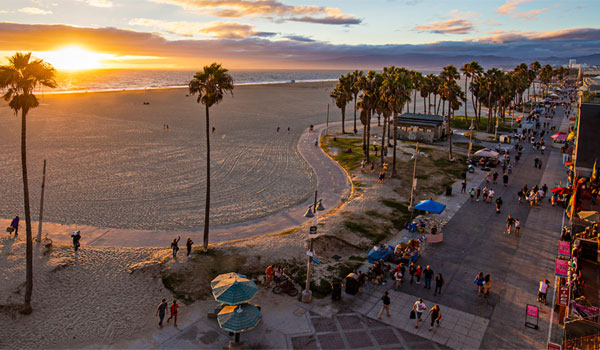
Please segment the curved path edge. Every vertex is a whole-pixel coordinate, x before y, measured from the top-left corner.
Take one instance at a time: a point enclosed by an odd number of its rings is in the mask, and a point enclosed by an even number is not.
[[[184,238],[191,237],[196,245],[201,245],[203,237],[203,226],[193,230],[147,230],[104,228],[85,225],[63,224],[43,222],[43,230],[55,243],[64,244],[71,243],[70,233],[76,230],[82,230],[82,245],[99,246],[144,247],[168,247],[171,239],[178,236]],[[315,126],[312,132],[307,129],[300,137],[297,145],[297,149],[302,157],[314,171],[317,181],[318,198],[322,200],[325,210],[319,213],[321,217],[333,212],[352,196],[354,188],[349,174],[320,147],[314,147],[315,138],[320,137],[327,125],[322,124]],[[210,228],[209,244],[215,244],[278,233],[298,228],[312,220],[303,216],[308,206],[312,204],[314,198],[311,194],[306,201],[281,210],[261,218],[225,226],[215,226]],[[5,227],[10,224],[10,220],[0,219],[0,227]],[[32,221],[33,237],[37,236],[37,222]],[[20,237],[25,237],[24,219],[20,228]],[[328,124],[330,128],[341,124],[341,121]]]

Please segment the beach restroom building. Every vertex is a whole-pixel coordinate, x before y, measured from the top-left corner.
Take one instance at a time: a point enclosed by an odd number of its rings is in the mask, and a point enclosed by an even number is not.
[[[445,134],[444,122],[443,117],[435,115],[409,113],[405,113],[398,116],[397,124],[398,126],[398,139],[402,140],[417,141],[421,142],[432,143],[442,138]]]

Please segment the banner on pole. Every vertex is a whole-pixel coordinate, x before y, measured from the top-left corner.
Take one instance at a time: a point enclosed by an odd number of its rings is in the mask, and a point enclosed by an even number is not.
[[[555,259],[555,275],[559,277],[567,278],[568,276],[568,271],[569,269],[568,264],[568,260],[559,259]]]
[[[558,305],[561,306],[568,306],[569,294],[569,288],[566,286],[560,286],[558,292]]]
[[[559,241],[558,244],[558,255],[561,257],[570,257],[570,242],[564,241]]]

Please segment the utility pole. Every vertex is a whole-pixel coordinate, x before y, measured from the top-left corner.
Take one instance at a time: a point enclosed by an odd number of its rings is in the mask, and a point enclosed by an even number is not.
[[[470,161],[470,157],[472,149],[472,135],[475,129],[473,124],[473,120],[471,120],[471,124],[469,128],[469,145],[468,150],[467,161]]]
[[[328,102],[327,109],[326,125],[326,135],[328,135],[328,130],[329,114],[329,104]]]
[[[44,160],[43,165],[43,175],[41,189],[40,209],[39,220],[38,232],[37,241],[41,243],[42,237],[42,229],[43,213],[44,193],[45,189],[46,167],[46,160]]]
[[[411,186],[411,193],[410,198],[409,207],[411,210],[411,220],[414,213],[414,204],[413,206],[414,198],[414,192],[416,188],[416,180],[417,182],[416,175],[417,161],[419,153],[418,148],[418,143],[417,141],[414,155],[412,157],[414,160],[413,174]]]
[[[313,225],[311,228],[308,239],[307,262],[307,267],[305,289],[302,293],[302,302],[306,303],[310,303],[312,300],[312,292],[310,289],[311,267],[314,253],[313,250],[313,239],[312,235],[316,234],[316,230],[318,221],[317,210],[323,210],[322,204],[317,202],[317,196],[319,192],[315,191],[313,207],[311,205],[304,216],[306,217],[313,217]]]

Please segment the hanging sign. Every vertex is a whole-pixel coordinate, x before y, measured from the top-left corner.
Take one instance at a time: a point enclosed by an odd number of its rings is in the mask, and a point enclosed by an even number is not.
[[[561,257],[570,257],[570,242],[566,241],[559,241],[558,244],[558,255]]]
[[[555,259],[555,275],[559,277],[567,278],[568,276],[568,271],[569,269],[568,264],[568,260],[559,259]]]

